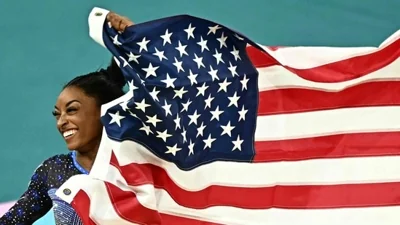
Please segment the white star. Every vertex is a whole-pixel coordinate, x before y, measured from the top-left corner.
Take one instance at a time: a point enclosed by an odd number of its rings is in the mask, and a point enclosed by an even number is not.
[[[171,44],[171,40],[170,39],[172,34],[174,33],[170,32],[172,33],[168,33],[168,28],[165,33],[165,34],[160,36],[163,40],[163,45],[164,47],[166,43],[167,43]]]
[[[124,67],[128,66],[132,68],[129,64],[124,57],[120,56],[119,57],[123,63],[123,67]]]
[[[227,37],[228,36],[224,36],[224,32],[222,32],[222,34],[220,38],[217,38],[217,39],[220,43],[220,48],[224,47],[223,46],[227,47],[226,43]]]
[[[220,53],[216,50],[218,49],[215,49],[215,54],[212,55],[216,58],[217,62],[217,65],[219,65],[219,62],[225,63],[222,58],[222,53]]]
[[[221,136],[225,134],[227,134],[230,138],[231,136],[231,132],[235,127],[236,126],[231,126],[231,123],[230,120],[226,126],[221,125],[222,130],[223,128],[223,133],[222,131]]]
[[[240,152],[241,150],[241,144],[244,142],[242,141],[244,140],[240,139],[240,135],[239,134],[236,140],[237,141],[233,141],[231,142],[235,145],[234,146],[232,150],[233,151],[235,151],[237,148]]]
[[[198,68],[199,70],[201,66],[205,68],[205,66],[202,61],[203,59],[203,57],[198,57],[196,53],[194,53],[195,57],[193,60],[193,61],[197,63]]]
[[[209,148],[211,148],[212,143],[216,140],[215,138],[211,138],[211,134],[209,134],[208,138],[202,141],[205,143],[204,149]]]
[[[219,116],[225,111],[220,111],[219,108],[219,106],[217,106],[216,110],[212,111],[209,112],[212,114],[212,118],[209,120],[212,121],[213,119],[217,119],[215,120],[219,121]]]
[[[230,66],[230,67],[227,68],[230,70],[230,71],[233,77],[234,76],[236,75],[239,76],[237,72],[236,73],[237,66],[234,66],[230,63],[232,62],[229,62]]]
[[[188,110],[189,105],[192,103],[189,99],[186,103],[181,103],[183,108],[182,108],[181,112],[185,111],[189,111]]]
[[[175,130],[178,130],[176,129],[181,128],[180,119],[179,115],[177,113],[176,115],[176,119],[174,119],[174,121],[176,125]]]
[[[126,105],[129,103],[129,100],[127,100],[121,103],[120,104],[120,105],[124,111],[126,111],[130,108]]]
[[[163,132],[156,131],[158,135],[155,137],[161,138],[165,143],[167,139],[167,138],[173,136],[169,134],[168,135],[167,130],[166,130]]]
[[[201,52],[205,51],[203,50],[205,49],[209,51],[209,49],[207,45],[207,40],[203,40],[202,35],[201,37],[201,41],[196,43],[199,45],[200,45],[201,49]]]
[[[141,42],[139,42],[136,44],[140,46],[139,53],[143,51],[143,50],[148,51],[147,49],[147,45],[150,41],[151,40],[146,40],[146,37],[144,37]]]
[[[155,50],[156,52],[152,54],[155,55],[160,58],[159,59],[161,62],[163,59],[168,60],[164,54],[164,51],[159,51],[155,46]]]
[[[198,91],[198,94],[197,92],[196,97],[200,95],[205,96],[205,92],[209,86],[206,86],[205,83],[205,81],[201,87],[197,87]]]
[[[219,78],[217,74],[218,72],[218,70],[214,70],[210,64],[210,71],[207,72],[211,75],[212,79],[212,81],[216,80],[214,79],[219,80]]]
[[[211,97],[211,93],[206,100],[205,98],[205,108],[204,109],[208,108],[207,107],[211,108],[211,102],[213,101],[214,97]]]
[[[110,122],[108,123],[111,124],[116,123],[120,128],[121,124],[121,120],[125,118],[125,116],[121,116],[119,111],[118,110],[115,114],[111,113],[108,114],[112,117],[110,118],[112,118]]]
[[[209,35],[211,33],[216,34],[216,31],[222,28],[217,24],[218,25],[212,26],[214,27],[209,27],[209,32],[206,34]]]
[[[155,101],[159,101],[158,96],[156,95],[158,95],[160,91],[157,91],[155,86],[152,91],[149,93],[151,96]]]
[[[174,84],[174,80],[175,82],[176,78],[170,78],[169,74],[167,72],[166,77],[166,79],[162,80],[161,81],[166,84],[166,88],[173,87],[171,88],[175,88]]]
[[[247,112],[249,111],[247,109],[246,111],[243,105],[242,108],[239,112],[238,112],[240,117],[239,118],[238,122],[239,120],[240,122],[243,118],[243,121],[245,121],[245,117]]]
[[[134,55],[131,51],[128,55],[127,53],[128,58],[128,62],[134,61],[135,63],[139,64],[138,59],[141,55]]]
[[[195,110],[194,114],[190,115],[187,116],[190,118],[190,121],[188,125],[192,124],[193,122],[196,126],[197,125],[197,121],[198,119],[201,115],[202,114],[197,114],[197,110]]]
[[[118,39],[118,34],[113,37],[111,37],[113,41],[113,44],[119,46],[123,44],[119,42]]]
[[[234,56],[236,62],[237,60],[237,59],[241,60],[241,58],[239,54],[239,50],[236,49],[234,45],[233,47],[233,51],[229,52]]]
[[[188,54],[185,49],[187,46],[188,45],[182,45],[180,41],[178,41],[178,47],[174,48],[179,51],[180,55],[181,58],[184,54],[188,56]]]
[[[190,37],[194,38],[194,34],[193,33],[196,27],[191,27],[191,24],[188,25],[190,26],[186,29],[183,30],[187,33],[187,38],[189,41]]]
[[[169,113],[172,117],[171,108],[171,104],[167,104],[167,102],[165,99],[165,103],[162,107],[165,111],[167,117]]]
[[[107,24],[109,28],[112,28],[112,26],[111,22],[108,22]]]
[[[191,140],[190,139],[190,143],[188,147],[189,151],[189,155],[188,153],[189,156],[194,154],[194,142],[193,144]]]
[[[184,129],[183,127],[183,132],[181,134],[183,138],[183,141],[184,143],[187,142],[186,133],[185,127]]]
[[[245,39],[241,37],[237,34],[234,34],[234,36],[238,39],[242,41]]]
[[[202,122],[201,126],[197,128],[197,133],[196,138],[199,136],[203,136],[204,129],[207,127],[204,125],[204,122]]]
[[[150,107],[150,105],[145,103],[145,99],[144,99],[140,102],[134,102],[136,105],[135,109],[139,109],[145,113],[145,111],[146,107]]]
[[[176,152],[181,151],[181,148],[177,148],[177,144],[175,144],[175,145],[171,147],[169,146],[167,146],[168,151],[164,152],[167,154],[173,154],[171,155],[176,156]]]
[[[159,67],[160,66],[153,67],[152,63],[150,62],[148,67],[146,68],[142,68],[142,70],[146,72],[146,74],[145,78],[149,78],[147,77],[151,76],[157,77],[156,71]]]
[[[134,85],[134,80],[130,80],[132,81],[128,81],[128,86],[130,91],[133,91],[139,88],[135,86]]]
[[[188,77],[191,83],[191,85],[196,84],[198,83],[196,79],[196,76],[197,78],[198,74],[193,74],[191,70],[189,70],[189,76]]]
[[[150,128],[150,126],[145,125],[147,124],[142,123],[143,126],[138,130],[141,130],[147,133],[145,134],[148,135],[149,135],[149,133],[153,134],[153,133]]]
[[[249,80],[250,79],[246,78],[246,74],[244,74],[244,76],[242,80],[240,80],[240,81],[242,85],[242,91],[246,89],[247,91],[247,83]]]
[[[227,88],[231,83],[232,82],[227,82],[227,78],[225,78],[225,80],[223,82],[219,83],[219,87],[220,86],[217,92],[220,92],[222,90],[225,92],[227,92]]]
[[[184,94],[188,92],[186,89],[185,91],[183,85],[180,90],[174,90],[175,94],[173,98],[174,100],[176,97],[180,97],[178,98],[182,99]]]
[[[235,91],[234,96],[230,97],[227,98],[230,100],[229,106],[228,104],[228,107],[232,105],[236,105],[234,106],[238,107],[238,101],[240,98],[240,96],[237,96],[237,91],[236,93]]]
[[[184,70],[182,66],[182,61],[178,61],[175,56],[175,62],[173,64],[177,69],[178,74],[181,69],[182,71],[183,73],[184,71]]]
[[[137,119],[141,120],[138,116],[129,110],[128,109],[129,114],[133,117],[137,118]]]
[[[146,115],[146,116],[148,120],[147,119],[146,123],[150,123],[155,127],[157,126],[155,125],[159,122],[163,122],[157,118],[157,114],[152,117]]]

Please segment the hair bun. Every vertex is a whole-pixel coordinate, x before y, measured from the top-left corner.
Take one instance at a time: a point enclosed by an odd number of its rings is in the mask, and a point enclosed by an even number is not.
[[[119,87],[122,89],[125,86],[126,82],[126,81],[121,69],[120,68],[113,58],[112,57],[110,65],[109,65],[105,71],[103,68],[102,72],[104,73],[108,80],[112,81],[114,83]]]

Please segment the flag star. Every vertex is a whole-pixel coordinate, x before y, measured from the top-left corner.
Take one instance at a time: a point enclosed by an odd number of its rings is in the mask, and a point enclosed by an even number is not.
[[[183,85],[180,90],[174,90],[175,94],[173,98],[173,99],[177,97],[180,97],[178,98],[182,99],[184,94],[188,92],[186,89],[185,91]]]
[[[246,111],[243,105],[242,108],[239,112],[238,110],[239,116],[240,116],[238,121],[241,121],[243,118],[243,121],[245,121],[245,117],[247,112],[249,111],[247,109]]]
[[[136,105],[135,109],[139,109],[145,113],[145,111],[146,107],[150,107],[150,105],[145,103],[145,99],[144,99],[140,102],[134,102]]]
[[[108,114],[110,115],[112,119],[111,120],[109,123],[110,124],[116,123],[120,128],[121,126],[121,120],[125,118],[125,116],[121,116],[119,111],[118,110],[115,114],[111,113]]]
[[[220,44],[220,48],[224,47],[223,46],[227,47],[226,43],[227,37],[228,36],[224,36],[224,32],[222,32],[222,34],[220,38],[217,38],[217,39]]]
[[[181,151],[181,148],[178,148],[176,143],[175,145],[171,147],[169,146],[167,146],[168,151],[164,152],[167,154],[173,154],[171,155],[176,156],[176,152]]]
[[[197,128],[197,133],[196,138],[199,136],[203,136],[204,129],[207,127],[204,125],[204,122],[202,122],[201,126]]]
[[[211,33],[216,34],[217,30],[221,29],[223,27],[220,27],[217,23],[216,25],[212,27],[208,27],[209,29],[208,33],[206,34],[209,35]]]
[[[220,92],[222,90],[225,92],[227,92],[227,88],[231,83],[232,82],[227,82],[227,78],[225,78],[225,80],[223,82],[219,83],[219,87],[220,86],[217,92]]]
[[[184,71],[184,70],[182,66],[182,61],[178,61],[175,56],[174,60],[175,58],[175,62],[173,64],[177,69],[178,74],[181,69],[183,73]]]
[[[198,74],[193,74],[191,70],[189,70],[189,76],[188,77],[191,83],[191,85],[196,84],[198,83],[196,79],[196,76],[197,78]]]
[[[174,48],[179,51],[180,55],[181,58],[184,54],[188,56],[188,54],[185,49],[186,49],[187,45],[182,45],[180,41],[178,41],[178,47]]]
[[[231,123],[230,120],[226,126],[221,125],[222,130],[223,128],[223,133],[222,131],[221,136],[225,134],[227,134],[230,138],[231,136],[231,132],[235,127],[236,126],[231,126]]]
[[[156,52],[152,54],[158,57],[161,62],[163,59],[168,60],[164,54],[164,51],[159,51],[155,46],[155,50]]]
[[[241,144],[244,142],[242,141],[244,140],[240,139],[240,135],[238,135],[237,139],[234,141],[231,142],[235,145],[234,146],[232,150],[233,151],[235,151],[237,148],[240,152],[241,150]]]
[[[183,127],[183,132],[181,134],[183,138],[183,143],[187,142],[186,133],[185,127],[184,129]]]
[[[166,43],[172,44],[171,43],[171,39],[170,39],[173,33],[171,32],[172,33],[168,33],[168,28],[165,33],[165,34],[160,36],[163,40],[163,45],[164,47]]]
[[[213,101],[214,97],[211,97],[211,93],[206,100],[205,98],[205,108],[204,109],[208,108],[207,107],[211,108],[211,102]]]
[[[145,122],[150,123],[155,127],[157,126],[155,125],[159,122],[163,122],[157,118],[157,114],[156,114],[152,117],[146,115],[146,116],[148,120]]]
[[[211,134],[209,134],[208,138],[202,141],[205,143],[204,149],[209,148],[211,148],[212,144],[216,139],[215,138],[211,138]]]
[[[239,50],[236,49],[234,45],[233,47],[233,51],[229,52],[234,56],[236,62],[238,59],[241,60],[241,58],[239,54]]]
[[[237,96],[237,92],[236,91],[232,97],[228,97],[228,98],[230,101],[229,105],[228,106],[228,107],[233,105],[237,107],[238,107],[238,101],[240,98],[240,96]]]
[[[138,59],[138,57],[139,59],[141,55],[136,55],[131,52],[128,54],[127,53],[128,58],[128,62],[134,61],[135,63],[139,64]]]
[[[166,77],[166,79],[162,80],[161,81],[166,84],[166,88],[173,87],[171,88],[175,88],[174,84],[174,80],[175,82],[176,78],[170,78],[169,74],[167,72]]]
[[[167,102],[165,99],[165,103],[162,107],[165,111],[166,116],[168,116],[169,113],[172,117],[171,107],[171,104],[167,104]]]
[[[178,114],[176,114],[176,119],[174,119],[175,125],[176,125],[175,130],[178,130],[176,129],[181,128],[180,119],[180,118]]]
[[[193,144],[191,139],[190,142],[190,143],[188,147],[189,151],[189,155],[188,153],[189,156],[194,154],[194,142]]]
[[[210,64],[210,71],[208,71],[209,75],[211,75],[212,79],[212,81],[216,80],[214,79],[219,80],[219,78],[217,74],[218,72],[218,70],[214,70]]]
[[[134,81],[132,80],[130,81],[128,81],[129,90],[132,91],[136,90],[137,89],[139,88],[135,86],[134,85]]]
[[[225,111],[220,111],[219,108],[219,106],[217,106],[216,110],[212,111],[209,112],[212,114],[212,118],[209,120],[212,121],[213,119],[217,119],[215,120],[219,121],[219,116]]]
[[[124,67],[128,66],[132,68],[129,64],[124,57],[120,56],[119,57],[123,63],[123,67]]]
[[[147,45],[150,41],[151,40],[146,40],[146,37],[144,37],[141,42],[139,42],[136,44],[140,46],[139,53],[143,51],[143,50],[148,51],[147,49]]]
[[[138,116],[129,110],[128,110],[130,115],[133,117],[137,118],[137,119],[141,120]]]
[[[198,119],[201,115],[202,114],[197,114],[197,110],[195,110],[194,114],[190,115],[187,116],[190,118],[190,121],[188,125],[192,124],[193,122],[196,126],[197,125],[197,121]]]
[[[109,28],[112,28],[112,26],[111,22],[108,22],[107,24]]]
[[[153,67],[152,63],[150,62],[148,67],[146,68],[142,68],[142,70],[146,72],[146,74],[145,78],[149,78],[147,77],[151,76],[157,77],[156,71],[159,67],[160,66]]]
[[[193,60],[193,61],[197,63],[198,68],[199,70],[201,66],[205,68],[205,66],[202,61],[203,59],[203,57],[198,57],[196,53],[194,53],[195,57]]]
[[[161,91],[157,91],[155,86],[152,91],[149,93],[154,100],[159,101],[158,96],[157,96],[160,92]]]
[[[167,138],[172,136],[172,135],[167,133],[167,129],[163,132],[156,131],[158,135],[155,137],[161,138],[165,143],[167,139]]]
[[[215,54],[212,55],[216,58],[217,62],[217,65],[219,65],[219,62],[225,63],[222,58],[222,53],[220,53],[216,50],[218,49],[215,49]]]
[[[241,37],[237,34],[234,34],[234,36],[238,39],[242,41],[245,39]]]
[[[250,79],[246,78],[246,74],[244,74],[244,76],[242,80],[240,80],[240,81],[242,85],[242,91],[245,90],[247,90],[247,84],[249,80]]]
[[[190,23],[188,28],[183,30],[187,33],[187,38],[189,41],[190,37],[194,38],[194,34],[193,33],[196,28],[197,27],[192,27],[191,24],[192,23]]]
[[[152,135],[153,133],[150,128],[150,126],[145,125],[147,124],[142,123],[143,126],[140,128],[138,129],[143,131],[147,133],[145,134],[148,135],[151,133]]]
[[[189,105],[193,102],[189,100],[185,103],[181,103],[183,108],[181,111],[181,112],[185,111],[189,111],[188,110]]]
[[[229,62],[230,66],[228,68],[230,71],[233,77],[234,76],[236,75],[239,76],[237,72],[236,73],[237,66],[234,66],[230,63],[232,62]]]
[[[207,40],[203,40],[203,38],[201,35],[200,39],[201,37],[201,41],[196,43],[199,45],[200,45],[201,49],[201,51],[202,53],[205,49],[209,51],[209,49],[207,45]]]
[[[119,42],[118,39],[118,34],[117,34],[113,37],[110,38],[113,40],[113,44],[119,46],[123,44]]]
[[[121,108],[125,111],[127,111],[129,108],[127,105],[129,101],[130,100],[127,100],[121,103],[120,104]]]
[[[205,96],[205,92],[209,86],[206,86],[205,83],[205,81],[201,87],[197,87],[198,91],[198,94],[197,92],[196,97],[200,95]]]

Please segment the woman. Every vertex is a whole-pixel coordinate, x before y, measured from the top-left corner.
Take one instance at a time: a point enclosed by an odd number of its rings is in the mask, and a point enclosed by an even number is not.
[[[7,213],[0,218],[0,225],[30,225],[43,216],[54,206],[54,210],[55,220],[57,225],[81,225],[82,223],[78,215],[74,212],[73,208],[64,202],[55,195],[56,190],[67,180],[73,175],[82,174],[88,174],[94,162],[100,142],[102,133],[102,126],[100,118],[100,109],[101,105],[111,101],[123,95],[123,88],[125,81],[121,71],[113,59],[110,65],[106,70],[103,69],[99,71],[76,77],[64,86],[62,91],[58,97],[53,113],[57,123],[57,129],[66,141],[67,147],[71,152],[54,156],[44,161],[35,171],[32,177],[27,190]],[[134,24],[127,19],[111,12],[107,18],[113,27],[122,32],[128,26]]]

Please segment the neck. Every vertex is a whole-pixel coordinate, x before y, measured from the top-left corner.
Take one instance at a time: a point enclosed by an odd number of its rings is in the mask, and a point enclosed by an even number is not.
[[[97,154],[97,148],[96,151],[85,152],[81,152],[77,151],[76,157],[78,162],[85,170],[90,171],[92,167]]]

